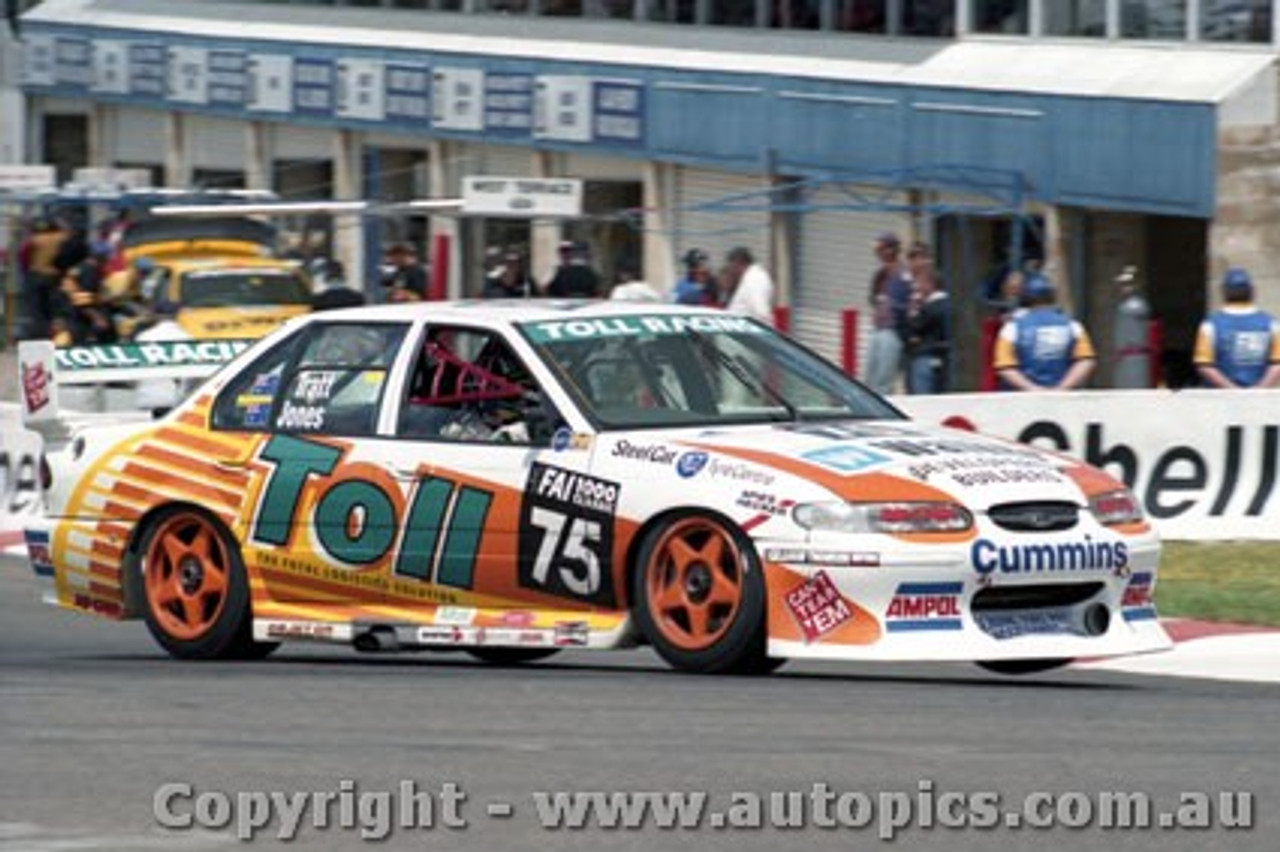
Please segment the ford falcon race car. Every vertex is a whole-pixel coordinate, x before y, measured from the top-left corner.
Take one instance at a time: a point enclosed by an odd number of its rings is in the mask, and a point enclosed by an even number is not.
[[[161,647],[181,658],[259,657],[286,641],[346,643],[364,651],[461,649],[487,661],[524,662],[573,647],[609,649],[648,643],[675,668],[701,672],[768,671],[789,657],[858,660],[966,660],[1009,673],[1046,669],[1073,659],[1156,651],[1170,646],[1151,601],[1160,545],[1134,497],[1114,478],[1077,460],[1007,441],[910,421],[886,401],[802,347],[753,320],[716,311],[632,303],[486,302],[361,308],[302,316],[244,351],[162,420],[50,433],[45,516],[26,532],[31,561],[52,603],[114,619],[143,618]]]

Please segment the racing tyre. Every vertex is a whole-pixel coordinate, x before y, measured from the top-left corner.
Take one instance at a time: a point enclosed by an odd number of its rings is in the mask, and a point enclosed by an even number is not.
[[[700,513],[680,517],[654,528],[646,537],[640,549],[633,584],[634,617],[657,652],[676,669],[700,673],[764,673],[782,663],[768,658],[765,652],[765,593],[762,567],[749,540],[730,523],[713,515]]]
[[[150,526],[143,541],[141,564],[147,626],[158,643],[174,657],[189,659],[255,659],[265,657],[279,644],[254,642],[247,581],[238,546],[213,518],[193,508],[176,508],[161,515]]]
[[[514,666],[545,659],[558,653],[560,649],[556,648],[514,648],[492,647],[466,648],[467,653],[479,660],[493,665],[504,666]]]
[[[1038,673],[1064,667],[1072,662],[1072,658],[1043,658],[1038,659],[1004,660],[980,661],[976,663],[979,667],[994,673],[1014,676]]]

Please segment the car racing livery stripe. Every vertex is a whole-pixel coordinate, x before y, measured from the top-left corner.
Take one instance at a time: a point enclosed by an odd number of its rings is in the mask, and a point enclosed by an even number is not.
[[[151,444],[144,444],[138,448],[132,461],[136,463],[146,463],[154,470],[160,473],[185,477],[194,475],[215,485],[242,494],[250,481],[250,476],[244,472],[225,469],[214,464],[193,459],[189,456],[162,446]]]
[[[845,499],[864,501],[923,501],[956,502],[956,498],[944,491],[914,480],[880,472],[873,472],[851,475],[843,475],[797,459],[761,450],[711,445],[698,445],[709,452],[734,457],[778,470],[807,480],[823,487]],[[932,544],[968,541],[976,536],[976,527],[953,533],[914,533],[892,534],[894,538],[905,541],[927,542]]]

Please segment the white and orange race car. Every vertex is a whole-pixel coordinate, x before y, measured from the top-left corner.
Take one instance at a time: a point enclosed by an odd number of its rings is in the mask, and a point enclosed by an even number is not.
[[[647,643],[677,668],[701,672],[767,671],[789,657],[858,660],[970,660],[1010,674],[1048,668],[1073,659],[1156,651],[1170,646],[1151,601],[1161,545],[1134,497],[1118,481],[1082,462],[1006,441],[909,421],[887,402],[794,342],[751,320],[710,310],[622,303],[488,302],[364,308],[303,316],[247,349],[162,420],[65,431],[50,429],[45,515],[26,533],[32,561],[54,604],[118,619],[143,618],[162,647],[183,658],[256,657],[292,640],[346,643],[365,651],[455,649],[500,663],[532,660],[568,647],[608,649]],[[48,398],[27,374],[27,401]]]

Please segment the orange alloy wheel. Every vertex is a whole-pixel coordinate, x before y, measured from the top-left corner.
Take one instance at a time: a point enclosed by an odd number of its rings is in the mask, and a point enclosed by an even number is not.
[[[712,518],[698,517],[676,522],[665,530],[653,549],[647,565],[645,578],[649,615],[664,639],[684,651],[700,651],[712,647],[729,629],[741,605],[743,596],[743,555],[731,531]]]
[[[191,640],[202,636],[214,626],[226,605],[232,569],[228,551],[213,521],[193,512],[181,512],[164,520],[150,538],[144,564],[146,596],[155,621],[162,630],[174,639]]]

